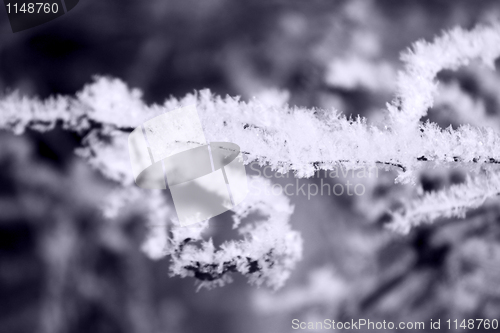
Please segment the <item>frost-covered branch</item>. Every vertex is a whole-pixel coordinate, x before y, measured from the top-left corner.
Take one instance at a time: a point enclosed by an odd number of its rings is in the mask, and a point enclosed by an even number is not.
[[[406,203],[403,208],[393,214],[393,220],[389,227],[397,232],[408,233],[412,227],[416,226],[423,223],[429,223],[440,217],[448,218],[451,217],[464,217],[467,210],[479,207],[489,198],[500,195],[500,175],[497,173],[490,173],[483,175],[479,175],[473,178],[469,177],[465,183],[454,185],[445,190],[437,192],[431,192],[418,199]]]
[[[480,26],[470,31],[465,31],[460,28],[456,28],[438,37],[431,43],[420,41],[416,42],[410,50],[402,55],[402,59],[405,63],[405,70],[398,75],[398,86],[397,101],[387,106],[393,121],[401,126],[407,126],[416,125],[421,118],[426,115],[427,111],[433,104],[434,97],[437,91],[437,85],[435,78],[439,71],[447,69],[455,70],[459,67],[467,65],[473,60],[479,60],[494,71],[495,61],[500,55],[500,23],[490,26]]]
[[[234,208],[234,228],[237,228],[242,240],[227,241],[218,248],[214,247],[211,239],[207,241],[203,240],[202,233],[207,223],[185,227],[173,226],[169,249],[172,258],[171,275],[188,276],[193,276],[202,281],[200,287],[211,287],[220,285],[231,280],[229,272],[239,272],[249,277],[249,282],[258,285],[265,284],[270,287],[276,289],[280,288],[288,278],[291,270],[302,256],[302,243],[300,234],[290,228],[289,220],[293,210],[288,198],[283,195],[275,196],[268,189],[271,185],[268,180],[256,177],[250,177],[253,189],[258,187],[259,191],[251,191],[245,200]],[[243,223],[242,220],[248,217],[252,213],[257,213],[266,218],[250,223]]]
[[[130,130],[146,120],[167,110],[172,110],[184,105],[196,104],[202,121],[206,138],[210,141],[229,141],[238,144],[248,157],[247,162],[258,161],[262,165],[269,165],[280,172],[295,171],[298,177],[311,176],[316,170],[336,168],[339,163],[348,169],[376,165],[397,166],[401,171],[414,170],[423,161],[433,161],[439,163],[489,163],[500,161],[499,136],[493,130],[463,126],[455,131],[450,129],[443,130],[433,124],[423,124],[420,131],[414,131],[402,137],[400,133],[370,125],[362,118],[350,119],[332,112],[295,107],[268,105],[256,100],[245,102],[235,98],[214,96],[207,90],[188,95],[181,99],[170,99],[161,107],[157,105],[147,106],[140,101],[140,95],[137,91],[128,89],[121,81],[101,77],[78,93],[76,99],[59,97],[43,102],[14,95],[9,96],[0,102],[0,109],[5,116],[1,120],[1,128],[12,128],[20,134],[27,126],[43,131],[52,128],[58,120],[66,127],[82,131],[90,130],[92,121],[102,126],[93,130],[86,137],[87,148],[79,151],[91,162],[112,179],[131,182],[127,164],[117,163],[115,155],[113,165],[105,165],[111,154],[118,154],[120,160],[128,160],[127,150],[119,147],[126,147],[126,138]],[[103,135],[111,137],[111,143],[101,144]],[[117,166],[125,166],[125,169],[116,170]]]

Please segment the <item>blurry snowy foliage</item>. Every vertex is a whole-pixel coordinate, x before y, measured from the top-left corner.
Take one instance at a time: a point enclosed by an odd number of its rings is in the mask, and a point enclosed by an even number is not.
[[[39,109],[38,123],[18,113],[0,134],[0,294],[1,302],[0,328],[10,332],[212,332],[289,332],[293,317],[311,321],[368,318],[374,321],[419,321],[497,317],[500,312],[499,278],[500,211],[497,196],[483,200],[482,196],[494,188],[491,183],[479,191],[496,172],[495,163],[421,159],[404,173],[400,167],[381,163],[378,178],[353,179],[366,187],[364,196],[289,198],[294,207],[291,223],[305,241],[302,256],[283,289],[273,294],[265,288],[247,288],[238,275],[230,286],[196,294],[191,279],[167,278],[172,257],[175,214],[165,191],[142,191],[131,184],[124,134],[137,124],[128,120],[138,109],[137,122],[175,108],[163,106],[165,96],[179,96],[208,86],[222,107],[234,99],[216,95],[238,95],[257,109],[256,102],[279,112],[287,102],[311,113],[323,122],[336,109],[348,116],[359,114],[378,130],[391,129],[384,105],[396,94],[400,52],[417,39],[428,39],[455,26],[471,28],[480,23],[498,21],[500,8],[498,0],[422,0],[274,1],[190,0],[112,1],[87,0],[78,6],[89,15],[73,15],[70,19],[44,25],[24,35],[4,34],[0,49],[0,90],[8,92],[1,97],[28,113]],[[431,122],[442,132],[450,126],[455,133],[462,127],[500,129],[500,80],[498,59],[495,71],[474,59],[467,66],[437,71],[434,102],[420,122]],[[187,242],[192,253],[211,240],[218,251],[224,239],[240,240],[248,235],[243,227],[257,222],[267,229],[270,214],[250,213],[235,230],[231,230],[233,212],[202,228],[201,238]],[[196,102],[203,117],[218,126],[220,120],[201,110],[202,92],[189,95],[185,103]],[[431,223],[443,204],[464,219],[442,215]],[[412,230],[404,237],[383,227],[396,221],[400,231]],[[220,271],[204,266],[197,275],[212,278]],[[108,73],[121,79],[98,78],[85,86],[93,73]],[[419,146],[428,149],[415,134],[417,144],[402,148],[401,156]],[[127,116],[107,117],[115,106],[127,111]],[[207,287],[217,285],[217,280],[195,279]],[[314,164],[315,177],[297,181],[320,184]],[[223,108],[231,125],[235,113]],[[311,137],[299,127],[294,136]],[[461,193],[460,187],[469,184],[474,191]],[[7,133],[27,127],[23,135]],[[244,130],[261,135],[250,124]],[[197,274],[183,267],[179,274]],[[323,179],[332,184],[348,179]],[[389,147],[401,137],[391,135]],[[441,149],[441,139],[434,140],[436,150]],[[175,263],[186,263],[182,252]],[[283,184],[286,179],[273,178],[271,182]],[[25,96],[41,96],[39,103]],[[100,120],[87,119],[87,111]],[[394,184],[394,178],[411,181]],[[111,165],[108,157],[122,161]],[[227,264],[227,274],[237,269]],[[270,129],[282,129],[271,121]],[[69,96],[46,98],[57,93]],[[99,171],[90,173],[89,163]],[[8,31],[7,20],[0,23]],[[72,154],[76,146],[80,157]],[[364,67],[366,76],[356,66]]]

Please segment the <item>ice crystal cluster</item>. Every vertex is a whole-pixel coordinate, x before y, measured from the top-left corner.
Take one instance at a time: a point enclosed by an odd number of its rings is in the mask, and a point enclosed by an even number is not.
[[[179,99],[169,98],[161,105],[148,105],[143,102],[141,91],[130,88],[117,78],[97,77],[73,97],[59,96],[43,100],[22,96],[16,92],[3,96],[0,101],[0,127],[21,134],[27,128],[44,132],[59,124],[65,129],[77,132],[84,136],[83,145],[76,152],[102,174],[119,185],[118,190],[103,201],[103,210],[106,217],[112,220],[132,202],[142,202],[147,213],[150,232],[142,248],[154,259],[170,254],[172,275],[194,276],[205,286],[217,286],[230,280],[229,272],[239,272],[249,277],[250,282],[277,288],[283,285],[301,254],[301,236],[290,228],[289,221],[294,209],[285,196],[267,197],[253,193],[233,212],[234,225],[242,239],[227,242],[216,248],[204,234],[209,222],[190,227],[178,227],[171,208],[160,192],[141,190],[135,187],[129,165],[127,138],[131,130],[157,115],[187,105],[196,104],[207,141],[225,141],[237,143],[246,157],[246,164],[256,161],[281,172],[293,171],[296,177],[310,177],[318,170],[327,170],[340,166],[349,169],[368,167],[392,168],[398,171],[396,182],[414,183],[416,171],[429,165],[447,167],[459,166],[471,171],[467,181],[436,193],[425,194],[392,213],[393,218],[392,229],[404,232],[423,222],[431,222],[440,217],[462,216],[467,209],[479,206],[487,199],[500,193],[500,179],[497,166],[500,162],[500,135],[488,126],[477,127],[473,124],[443,129],[436,124],[421,121],[434,102],[443,103],[443,98],[439,99],[436,75],[442,70],[453,70],[477,60],[494,70],[494,62],[500,55],[500,24],[494,24],[467,31],[457,28],[438,37],[432,42],[419,41],[401,56],[405,66],[396,79],[396,97],[387,106],[385,122],[382,126],[371,124],[363,117],[348,118],[334,111],[288,106],[286,92],[270,91],[246,102],[236,97],[219,97],[204,89]],[[333,85],[377,85],[375,78],[363,81],[357,76],[341,75],[342,66],[332,66],[329,80]],[[254,212],[265,218],[249,223],[243,221]],[[375,75],[382,72],[391,77],[390,70],[383,67],[370,71]],[[266,179],[250,179],[262,187],[271,186]]]

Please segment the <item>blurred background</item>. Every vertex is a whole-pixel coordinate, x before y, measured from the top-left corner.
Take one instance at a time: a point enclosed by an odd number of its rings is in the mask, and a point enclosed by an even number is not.
[[[420,321],[479,318],[500,320],[500,204],[491,201],[462,220],[448,220],[415,229],[407,236],[396,235],[384,228],[388,209],[397,208],[401,198],[420,192],[437,190],[465,180],[461,169],[422,171],[417,187],[394,185],[395,172],[381,170],[378,178],[360,179],[368,191],[362,196],[290,197],[295,209],[291,224],[304,237],[304,256],[284,288],[276,292],[251,287],[240,277],[226,287],[196,292],[193,280],[168,277],[168,257],[157,261],[149,260],[139,249],[145,233],[144,218],[138,213],[111,223],[103,218],[98,204],[115,186],[91,169],[73,153],[83,138],[58,127],[44,134],[28,131],[21,136],[0,131],[0,332],[142,332],[291,332],[293,317],[305,321],[368,319],[375,321]],[[402,67],[398,55],[418,39],[428,39],[457,25],[465,28],[500,19],[500,3],[496,0],[306,0],[148,0],[82,0],[74,10],[51,22],[13,34],[5,12],[0,13],[0,94],[16,90],[25,95],[44,98],[57,94],[75,94],[97,74],[112,76],[142,90],[147,103],[160,103],[170,96],[178,97],[205,87],[220,95],[260,96],[271,89],[288,89],[291,105],[336,109],[347,115],[361,114],[374,123],[380,122],[385,104],[393,98],[396,73]],[[465,124],[492,126],[500,130],[500,61],[495,72],[473,65],[455,72],[440,72],[441,91],[428,118],[443,127]],[[221,240],[231,235],[228,226],[216,232]],[[273,180],[282,184],[295,181],[291,178]],[[346,182],[341,179],[326,179],[330,182]],[[306,180],[319,184],[320,178]]]

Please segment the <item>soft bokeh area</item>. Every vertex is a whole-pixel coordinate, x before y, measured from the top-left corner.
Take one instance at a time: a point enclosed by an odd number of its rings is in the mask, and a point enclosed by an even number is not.
[[[103,210],[107,198],[117,193],[119,186],[88,165],[76,152],[87,132],[67,131],[59,122],[54,129],[41,133],[31,129],[20,135],[0,130],[0,333],[38,332],[43,333],[144,333],[157,332],[182,333],[215,332],[219,333],[292,332],[292,320],[308,321],[369,319],[373,321],[424,322],[428,331],[430,320],[441,320],[441,329],[446,331],[445,320],[477,318],[500,321],[500,205],[497,199],[489,200],[481,207],[467,212],[466,219],[446,218],[414,228],[407,236],[388,231],[389,211],[399,208],[404,200],[464,182],[467,173],[461,168],[436,168],[433,164],[418,173],[416,184],[395,184],[396,170],[388,166],[367,177],[351,172],[334,177],[318,172],[314,177],[297,180],[291,172],[285,175],[254,165],[247,165],[247,175],[267,174],[276,188],[291,185],[290,203],[295,207],[289,224],[303,236],[303,257],[280,290],[248,285],[246,278],[233,273],[233,282],[219,288],[198,290],[194,278],[169,277],[170,257],[152,260],[141,249],[150,227],[147,222],[151,207],[161,210],[161,205],[144,206],[139,198],[123,208]],[[171,96],[178,97],[206,88],[219,95],[239,95],[244,101],[256,98],[270,105],[288,99],[288,104],[317,109],[323,115],[337,111],[348,116],[362,115],[375,124],[383,126],[385,105],[395,97],[397,71],[401,69],[400,53],[420,39],[429,39],[458,25],[468,30],[478,24],[500,20],[500,2],[496,0],[349,0],[168,0],[81,0],[76,8],[52,22],[13,34],[5,13],[0,13],[0,95],[17,90],[21,96],[74,95],[98,75],[113,77],[141,90],[146,103],[161,103]],[[497,58],[495,72],[473,63],[456,71],[439,72],[439,93],[427,118],[443,128],[465,124],[500,129],[500,62]],[[240,236],[232,228],[232,211],[213,218],[208,234],[216,246]],[[297,187],[345,186],[349,182],[363,194],[319,195],[297,193]],[[172,204],[167,191],[154,193]]]

